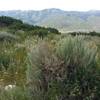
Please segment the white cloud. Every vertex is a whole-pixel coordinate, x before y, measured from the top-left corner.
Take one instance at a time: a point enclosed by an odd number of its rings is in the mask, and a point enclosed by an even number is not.
[[[100,0],[0,0],[0,10],[16,10],[14,9],[19,10],[17,9],[21,10],[19,9],[24,10],[39,10],[49,8],[59,8],[65,10],[73,10],[84,11],[93,9],[96,10],[100,10]]]

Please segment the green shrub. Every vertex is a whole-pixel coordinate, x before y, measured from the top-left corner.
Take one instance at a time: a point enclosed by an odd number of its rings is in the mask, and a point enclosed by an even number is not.
[[[84,100],[88,99],[90,100],[99,99],[99,92],[98,88],[100,88],[99,82],[99,78],[100,74],[98,73],[96,61],[96,46],[91,45],[93,46],[91,48],[90,43],[86,43],[82,37],[78,37],[72,38],[73,37],[69,37],[60,41],[57,47],[57,54],[58,58],[60,58],[63,63],[62,67],[63,67],[64,70],[60,76],[62,76],[63,81],[62,84],[65,97],[70,98],[77,98],[74,100],[80,99],[84,99]]]
[[[5,85],[16,83],[17,85],[21,85],[21,87],[24,83],[25,85],[26,79],[26,67],[27,69],[26,64],[27,62],[26,61],[27,57],[26,59],[27,55],[26,49],[23,45],[17,44],[16,45],[16,46],[11,43],[5,42],[6,43],[2,42],[4,43],[0,43],[0,48],[1,46],[0,53],[0,81],[1,79],[4,85],[7,84]]]
[[[100,74],[98,70],[97,71],[96,54],[96,46],[91,45],[91,43],[86,43],[82,37],[66,37],[68,38],[61,39],[60,42],[57,43],[56,48],[52,48],[51,44],[50,44],[43,42],[40,43],[34,47],[29,55],[30,64],[28,65],[27,76],[28,85],[29,85],[32,98],[36,98],[35,100],[45,100],[95,100],[93,99],[99,100],[100,94],[99,89],[100,91],[100,79],[99,81]],[[39,95],[39,96],[36,95],[40,94]]]
[[[20,38],[12,34],[5,32],[0,32],[0,42],[5,41],[9,42],[13,41],[13,42],[18,40]]]

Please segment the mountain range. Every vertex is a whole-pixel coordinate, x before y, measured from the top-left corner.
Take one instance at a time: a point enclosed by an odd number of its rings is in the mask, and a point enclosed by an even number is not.
[[[20,19],[25,23],[29,23],[29,24],[42,26],[49,27],[57,28],[60,31],[64,33],[66,32],[79,31],[95,31],[100,32],[100,11],[98,10],[92,10],[84,12],[74,11],[66,11],[58,9],[53,8],[51,9],[46,9],[38,11],[31,10],[27,11],[16,10],[6,11],[0,11],[0,16],[8,16],[13,17],[19,19]]]

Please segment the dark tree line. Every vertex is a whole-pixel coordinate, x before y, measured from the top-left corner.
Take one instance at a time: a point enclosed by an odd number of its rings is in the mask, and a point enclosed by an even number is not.
[[[32,25],[25,23],[24,24],[21,20],[12,18],[13,17],[1,16],[0,19],[0,27],[7,27],[11,30],[17,31],[18,30],[22,30],[28,33],[33,33],[32,34],[32,35],[36,35],[43,38],[43,37],[48,35],[52,33],[55,34],[60,34],[60,33],[57,29],[53,28],[48,28],[37,26]],[[31,34],[27,34],[29,35]]]

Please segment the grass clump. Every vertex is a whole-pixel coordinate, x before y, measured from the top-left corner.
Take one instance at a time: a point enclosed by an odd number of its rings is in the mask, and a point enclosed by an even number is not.
[[[88,43],[81,37],[69,37],[62,39],[57,43],[54,45],[56,46],[54,49],[52,45],[44,42],[40,43],[34,47],[29,55],[30,63],[30,65],[28,65],[27,78],[28,76],[28,86],[31,88],[28,90],[32,91],[30,93],[33,97],[31,98],[35,98],[35,100],[45,100],[92,100],[96,99],[99,100],[100,95],[99,91],[100,87],[99,82],[100,84],[99,76],[100,78],[100,74],[97,68],[96,58],[97,50],[96,46],[91,46],[90,44],[92,43]]]

